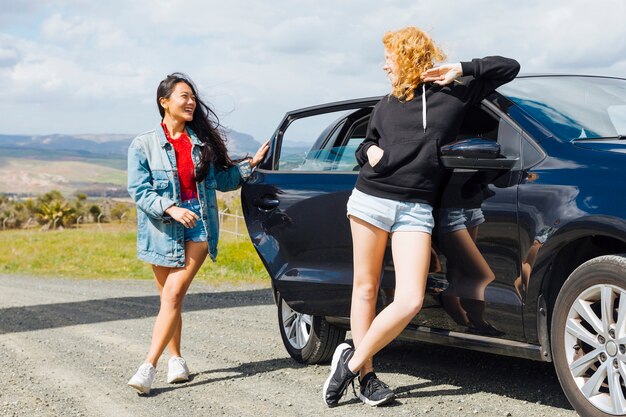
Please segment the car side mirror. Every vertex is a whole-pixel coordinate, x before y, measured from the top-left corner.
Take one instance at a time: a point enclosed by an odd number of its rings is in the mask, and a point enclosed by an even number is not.
[[[509,170],[514,167],[519,158],[508,158],[501,156],[500,150],[500,146],[497,142],[480,138],[470,138],[451,143],[440,148],[441,158],[442,163],[445,168],[486,169]]]

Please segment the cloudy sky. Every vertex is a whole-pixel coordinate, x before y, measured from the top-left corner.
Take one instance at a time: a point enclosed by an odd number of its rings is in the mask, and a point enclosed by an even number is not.
[[[450,63],[492,54],[514,57],[521,63],[523,72],[569,72],[626,77],[626,3],[622,0],[528,0],[522,1],[488,0],[460,1],[322,0],[306,2],[291,0],[186,0],[58,0],[4,0],[0,13],[0,134],[103,133],[137,134],[154,126],[159,121],[154,94],[159,81],[167,74],[178,70],[189,74],[198,86],[202,97],[213,106],[226,126],[252,135],[258,140],[270,136],[285,111],[326,102],[387,93],[388,84],[381,68],[383,52],[381,37],[388,30],[413,25],[426,29],[447,53]]]

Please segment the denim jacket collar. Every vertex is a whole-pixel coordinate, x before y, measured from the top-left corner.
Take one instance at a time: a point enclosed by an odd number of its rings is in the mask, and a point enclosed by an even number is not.
[[[156,129],[157,134],[159,143],[162,148],[166,148],[169,143],[161,125],[159,124]],[[206,144],[200,141],[195,133],[190,127],[186,126],[186,130],[188,131],[191,141],[193,145],[202,146]]]

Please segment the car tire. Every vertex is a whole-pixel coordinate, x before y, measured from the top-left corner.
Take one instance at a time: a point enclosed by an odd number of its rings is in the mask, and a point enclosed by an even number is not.
[[[554,364],[559,381],[568,399],[578,413],[583,416],[605,416],[626,415],[626,255],[607,255],[592,259],[579,266],[568,278],[561,289],[555,303],[551,325],[551,341]]]
[[[282,340],[285,347],[291,357],[300,363],[313,364],[328,362],[331,359],[335,349],[345,339],[346,331],[328,323],[324,317],[308,315],[300,313],[294,310],[278,294],[277,301],[278,321]]]

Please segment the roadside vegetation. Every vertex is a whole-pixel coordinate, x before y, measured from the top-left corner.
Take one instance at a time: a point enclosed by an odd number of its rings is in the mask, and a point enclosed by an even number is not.
[[[88,199],[84,193],[78,193],[67,199],[59,190],[53,190],[37,197],[22,199],[16,199],[0,194],[0,225],[2,230],[13,229],[28,229],[53,230],[77,227],[82,224],[91,223],[103,223],[116,220],[134,219],[134,205],[128,201],[112,199]]]
[[[34,199],[14,201],[0,195],[0,220],[4,227],[0,234],[0,247],[4,248],[0,253],[0,274],[22,274],[57,277],[112,279],[153,279],[150,265],[136,259],[136,220],[135,209],[132,203],[113,201],[90,202],[81,195],[67,200],[56,190]],[[244,283],[269,284],[269,278],[249,239],[222,232],[220,240],[217,264],[207,260],[196,278],[217,284]],[[220,202],[221,211],[232,212],[239,211],[234,205],[239,204],[238,198],[231,198]],[[226,220],[224,227],[232,227],[231,221]]]

